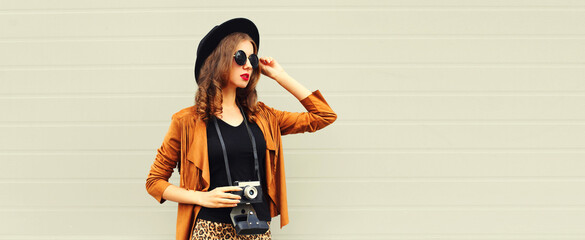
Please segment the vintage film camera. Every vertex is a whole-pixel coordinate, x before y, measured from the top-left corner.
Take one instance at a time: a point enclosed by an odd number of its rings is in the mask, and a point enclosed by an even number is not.
[[[234,186],[242,187],[242,191],[235,191],[231,193],[241,196],[240,203],[232,209],[230,216],[236,230],[236,234],[242,235],[253,234],[261,234],[265,233],[269,230],[269,226],[266,221],[260,221],[251,203],[262,203],[262,188],[259,181],[254,181],[244,182],[234,181]]]

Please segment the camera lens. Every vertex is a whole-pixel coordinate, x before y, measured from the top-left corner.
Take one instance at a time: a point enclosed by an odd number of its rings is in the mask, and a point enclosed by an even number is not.
[[[253,199],[256,198],[257,194],[258,193],[256,188],[252,186],[246,186],[244,190],[244,196],[249,199]]]

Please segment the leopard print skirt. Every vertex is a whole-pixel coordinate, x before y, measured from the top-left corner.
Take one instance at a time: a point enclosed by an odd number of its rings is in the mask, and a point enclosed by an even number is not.
[[[270,228],[265,234],[241,235],[236,235],[235,229],[233,224],[213,222],[211,221],[201,219],[197,219],[193,230],[193,234],[191,240],[218,240],[222,239],[237,240],[271,240],[271,235]],[[268,222],[269,227],[271,222]]]

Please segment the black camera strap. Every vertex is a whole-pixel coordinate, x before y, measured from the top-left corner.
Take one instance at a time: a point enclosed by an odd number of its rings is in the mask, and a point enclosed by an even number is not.
[[[238,105],[243,117],[243,121],[245,125],[250,139],[253,147],[254,163],[255,172],[258,178],[258,181],[261,181],[260,177],[258,157],[257,155],[257,151],[255,139],[251,130],[247,123],[246,115],[240,105]],[[231,178],[231,174],[228,161],[227,151],[225,145],[219,126],[217,122],[217,117],[213,117],[215,127],[222,147],[224,160],[227,174],[228,182],[233,187],[233,183]]]

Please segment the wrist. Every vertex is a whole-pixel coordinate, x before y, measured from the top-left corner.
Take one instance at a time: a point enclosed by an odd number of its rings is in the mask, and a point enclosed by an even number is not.
[[[273,79],[277,81],[278,82],[280,82],[284,80],[289,77],[288,73],[284,71],[283,71],[279,73],[275,75],[274,75]]]
[[[201,205],[201,200],[203,192],[199,191],[192,190],[188,190],[190,197],[191,200],[192,198],[192,204],[197,205]]]

